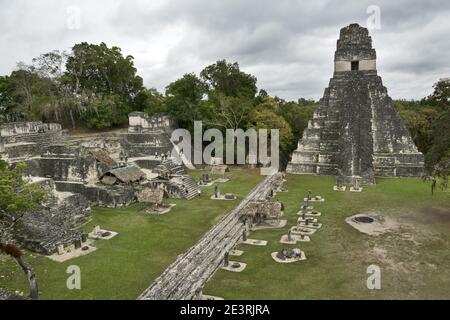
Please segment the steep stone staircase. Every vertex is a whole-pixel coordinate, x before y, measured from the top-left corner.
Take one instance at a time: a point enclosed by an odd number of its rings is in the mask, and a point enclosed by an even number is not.
[[[186,199],[189,200],[190,200],[199,195],[200,191],[200,189],[197,183],[191,176],[187,175],[183,177],[183,183],[187,191],[186,195]]]
[[[182,164],[179,164],[175,162],[171,159],[168,159],[161,162],[161,165],[165,166],[172,175],[185,175],[186,173],[186,171]]]

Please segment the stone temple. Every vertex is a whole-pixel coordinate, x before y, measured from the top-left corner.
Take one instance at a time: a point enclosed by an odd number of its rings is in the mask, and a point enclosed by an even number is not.
[[[341,29],[335,56],[335,67],[334,74],[313,117],[309,122],[287,168],[287,173],[310,173],[324,175],[339,175],[347,182],[356,177],[364,183],[375,183],[375,176],[395,177],[400,176],[422,176],[424,169],[424,158],[422,153],[418,152],[409,132],[403,123],[389,96],[376,69],[376,53],[367,29],[355,23]]]

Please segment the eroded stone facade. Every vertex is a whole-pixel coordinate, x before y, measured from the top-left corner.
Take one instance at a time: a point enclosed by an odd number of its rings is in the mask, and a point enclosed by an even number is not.
[[[309,173],[329,175],[341,175],[348,181],[355,177],[361,177],[363,183],[375,183],[374,176],[422,176],[424,169],[423,154],[418,151],[409,132],[403,123],[388,94],[376,69],[376,53],[372,46],[372,41],[367,29],[354,23],[341,30],[335,55],[335,72],[313,117],[309,122],[287,168],[288,173]]]

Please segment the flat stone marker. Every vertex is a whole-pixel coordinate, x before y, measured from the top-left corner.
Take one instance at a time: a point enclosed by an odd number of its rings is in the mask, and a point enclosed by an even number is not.
[[[309,201],[312,202],[325,202],[325,199],[324,198],[316,199],[316,197],[315,197],[310,200]],[[304,198],[304,201],[308,201],[308,200],[308,198]]]
[[[260,246],[266,246],[268,242],[264,240],[248,239],[244,240],[246,241],[242,241],[242,243],[251,245]]]
[[[293,235],[292,237],[298,242],[310,242],[311,240],[309,236],[307,235]]]
[[[109,240],[113,238],[118,235],[118,233],[113,231],[105,230],[96,227],[92,232],[88,234],[88,237],[92,239],[99,240]]]
[[[301,227],[303,227],[315,229],[319,229],[323,226],[322,225],[321,223],[311,223],[307,224],[304,222],[300,222],[299,225]]]
[[[305,218],[307,219],[303,219],[302,217],[298,218],[297,223],[307,222],[305,221],[308,220],[309,222],[309,224],[316,223],[318,222],[318,220],[314,218],[310,217]]]
[[[278,263],[292,263],[306,260],[306,256],[304,252],[302,250],[301,255],[301,256],[294,258],[286,258],[283,260],[278,257],[278,252],[272,252],[271,255],[274,260]]]
[[[247,265],[246,263],[233,261],[229,261],[228,266],[222,266],[221,268],[224,270],[234,272],[240,272],[244,271]]]
[[[345,192],[347,187],[345,186],[343,186],[339,187],[335,185],[333,188],[334,191]]]
[[[227,198],[227,196],[225,195],[218,195],[216,198],[216,195],[212,195],[210,199],[212,200],[225,201],[233,201],[237,199],[238,198],[234,195],[233,194],[233,198]]]
[[[82,248],[76,249],[72,246],[72,247],[69,252],[69,248],[65,253],[61,255],[57,253],[54,254],[50,256],[47,256],[50,260],[61,263],[69,260],[89,254],[97,250],[97,248],[93,247],[91,243],[86,243],[88,244],[83,244]]]
[[[296,244],[297,241],[295,240],[294,235],[291,235],[291,239],[289,239],[289,235],[282,235],[281,240],[280,238],[280,243],[284,244],[288,244],[292,245]]]
[[[310,217],[319,217],[321,216],[321,212],[312,211],[308,211],[305,215],[305,216]],[[297,211],[297,215],[301,216],[303,215],[303,211],[299,211],[298,213]]]
[[[315,229],[304,227],[293,226],[291,229],[292,234],[297,235],[299,234],[310,235],[314,234],[317,230],[318,229]]]
[[[245,251],[235,249],[233,250],[231,250],[229,254],[231,255],[229,256],[242,256],[244,252]]]

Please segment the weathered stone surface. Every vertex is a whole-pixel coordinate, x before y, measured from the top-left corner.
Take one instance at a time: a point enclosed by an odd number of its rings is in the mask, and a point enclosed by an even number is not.
[[[230,251],[241,238],[246,227],[242,220],[248,205],[254,202],[264,201],[269,197],[270,193],[278,189],[283,182],[283,178],[282,174],[276,174],[266,178],[261,184],[254,188],[244,200],[234,209],[224,217],[209,231],[200,240],[197,244],[192,247],[185,253],[181,255],[140,295],[138,299],[143,300],[170,300],[193,299],[199,291],[200,292],[206,282],[223,263],[224,255]]]
[[[92,206],[97,206],[113,208],[120,207],[125,207],[135,202],[136,196],[135,197],[136,188],[133,186],[122,185],[112,186],[103,186],[98,184],[94,185],[87,185],[82,182],[62,181],[55,182],[57,191],[66,192],[78,193],[84,196]]]
[[[30,300],[29,298],[15,293],[13,292],[8,291],[1,288],[0,289],[0,300]]]
[[[137,193],[137,198],[138,202],[150,204],[160,204],[163,202],[164,192],[161,188],[146,188],[141,191]]]
[[[56,192],[51,194],[49,203],[31,212],[27,212],[19,221],[14,229],[14,238],[21,246],[38,253],[46,255],[56,254],[58,245],[68,246],[82,238],[82,232],[77,229],[90,219],[91,211],[89,204],[86,198],[79,194],[65,193],[64,194]]]
[[[59,143],[62,139],[63,135],[63,131],[60,124],[50,124],[39,122],[15,122],[0,125],[0,151],[2,157],[11,161],[20,160],[32,157],[38,156],[46,151],[51,144]]]
[[[175,162],[171,158],[163,161],[157,166],[153,170],[154,173],[158,174],[159,178],[155,182],[155,184],[160,184],[167,194],[169,198],[184,199],[190,200],[199,195],[201,192],[200,188],[197,183],[192,177],[188,175],[183,165]]]
[[[130,157],[137,157],[150,156],[166,154],[172,151],[173,146],[170,140],[170,135],[173,129],[174,122],[171,117],[165,114],[159,114],[152,116],[142,112],[134,112],[129,115],[129,125],[128,134],[123,135],[121,143],[124,149],[126,150]]]
[[[360,176],[363,183],[374,183],[374,176],[419,176],[423,174],[423,156],[417,149],[408,131],[404,125],[376,70],[376,56],[368,30],[356,24],[351,24],[341,30],[335,55],[335,72],[314,115],[303,135],[287,169],[288,173],[310,173],[330,175],[342,175],[347,183],[353,176]]]

